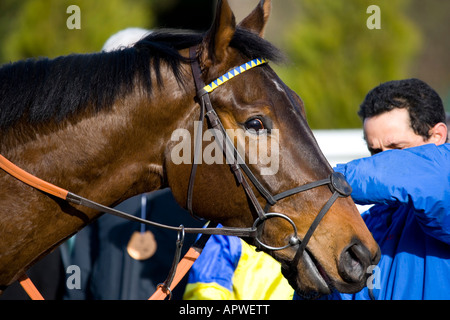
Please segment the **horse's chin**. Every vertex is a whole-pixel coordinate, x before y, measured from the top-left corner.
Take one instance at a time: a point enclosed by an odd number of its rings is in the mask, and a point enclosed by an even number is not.
[[[282,263],[282,272],[283,274],[290,284],[296,291],[299,296],[306,299],[314,299],[331,293],[334,287],[332,281],[318,261],[314,257],[307,249],[303,253],[301,258],[297,267],[298,269],[293,270],[288,267],[286,263]]]
[[[282,261],[282,273],[300,297],[307,299],[316,299],[323,295],[327,295],[331,293],[335,290],[345,293],[355,293],[360,291],[365,285],[365,279],[362,279],[361,282],[353,283],[347,283],[341,280],[334,279],[327,273],[322,265],[318,261],[310,251],[307,248],[303,253],[298,265],[293,270],[288,261]]]

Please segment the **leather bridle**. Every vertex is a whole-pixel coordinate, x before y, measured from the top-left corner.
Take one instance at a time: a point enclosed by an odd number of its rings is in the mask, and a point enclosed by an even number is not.
[[[211,131],[224,154],[230,166],[238,184],[242,186],[258,216],[251,227],[253,237],[258,247],[271,251],[280,250],[299,245],[293,261],[294,265],[298,262],[312,235],[322,219],[329,210],[338,197],[348,197],[353,191],[341,173],[334,172],[327,178],[290,189],[274,195],[257,179],[240,155],[227,133],[212,105],[209,94],[220,85],[239,74],[259,65],[267,63],[266,59],[255,59],[228,72],[206,86],[203,81],[197,55],[197,47],[191,47],[189,51],[192,71],[197,91],[196,98],[200,106],[200,114],[195,142],[194,158],[188,187],[187,208],[192,215],[194,215],[192,208],[194,184],[198,160],[201,155],[201,143],[203,122],[206,117]],[[301,241],[298,236],[296,227],[292,219],[282,213],[268,213],[269,209],[281,199],[324,185],[328,185],[333,194],[322,208]],[[293,234],[286,245],[278,247],[273,247],[262,242],[258,237],[258,227],[265,221],[275,217],[285,219],[293,227]],[[251,181],[253,185],[266,201],[265,209],[262,208],[246,177]]]

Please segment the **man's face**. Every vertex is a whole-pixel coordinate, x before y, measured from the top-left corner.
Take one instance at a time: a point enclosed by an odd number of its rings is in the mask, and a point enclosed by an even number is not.
[[[395,149],[402,149],[422,145],[427,143],[422,136],[419,135],[414,132],[410,125],[410,117],[407,109],[403,108],[396,108],[392,110],[373,117],[367,118],[364,121],[364,133],[368,148],[372,155],[386,150]]]

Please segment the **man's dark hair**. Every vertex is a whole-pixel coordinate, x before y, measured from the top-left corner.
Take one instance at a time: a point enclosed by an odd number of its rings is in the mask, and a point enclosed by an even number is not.
[[[438,94],[426,83],[418,79],[406,79],[386,82],[376,87],[369,92],[360,106],[358,114],[363,120],[392,110],[395,108],[406,108],[409,114],[411,126],[414,132],[423,137],[427,141],[430,137],[429,130],[440,122],[446,123],[446,116],[442,101]]]

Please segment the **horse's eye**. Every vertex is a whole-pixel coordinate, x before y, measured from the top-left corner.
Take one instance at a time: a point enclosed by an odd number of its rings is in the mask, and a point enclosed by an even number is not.
[[[261,119],[258,118],[254,118],[249,120],[245,123],[245,126],[246,130],[253,130],[257,132],[257,134],[260,130],[264,130],[265,128],[265,127]]]

